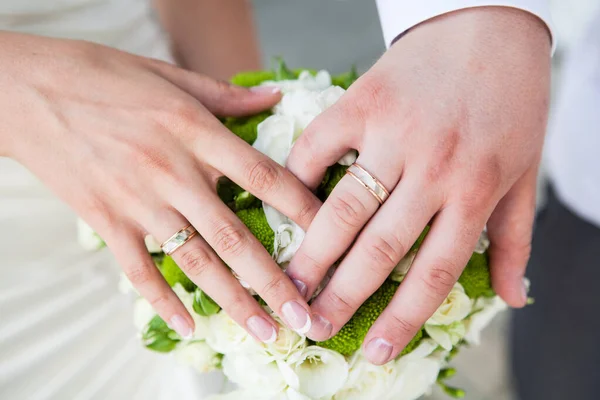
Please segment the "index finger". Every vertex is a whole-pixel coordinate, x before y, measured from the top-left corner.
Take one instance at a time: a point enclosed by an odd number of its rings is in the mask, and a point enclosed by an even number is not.
[[[257,197],[272,206],[298,224],[302,229],[306,231],[321,205],[320,200],[289,171],[265,155],[256,150],[242,140],[230,134],[215,137],[215,148],[224,148],[223,152],[207,154],[205,160],[215,168],[237,184]]]
[[[480,234],[485,224],[485,218],[464,217],[465,213],[459,213],[449,207],[438,214],[413,263],[409,272],[389,304],[372,327],[366,337],[363,346],[365,355],[372,363],[380,365],[386,363],[397,356],[445,300],[457,281],[471,256]]]

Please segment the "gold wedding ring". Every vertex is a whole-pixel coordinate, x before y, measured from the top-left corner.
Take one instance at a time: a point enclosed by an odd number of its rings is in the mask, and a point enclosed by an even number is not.
[[[188,226],[175,233],[174,235],[161,244],[161,249],[166,255],[170,255],[186,243],[197,234],[196,230],[193,226],[189,225]]]
[[[384,203],[390,195],[388,191],[385,187],[380,181],[358,164],[354,163],[347,169],[346,173],[354,178],[374,196],[380,204],[380,205]]]

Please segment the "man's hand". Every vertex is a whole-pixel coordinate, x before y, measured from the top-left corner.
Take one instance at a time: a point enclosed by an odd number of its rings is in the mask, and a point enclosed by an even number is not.
[[[362,77],[352,86],[339,102],[316,119],[298,140],[288,161],[288,168],[309,187],[316,187],[329,166],[352,148],[360,152],[358,163],[381,181],[393,194],[381,208],[375,198],[350,176],[344,177],[312,222],[302,245],[287,271],[307,297],[311,295],[330,267],[352,245],[329,284],[313,303],[313,326],[308,336],[315,340],[324,340],[334,335],[349,319],[363,302],[382,284],[428,223],[431,229],[406,278],[390,304],[371,329],[365,340],[365,354],[374,363],[383,364],[397,355],[444,300],[463,270],[486,223],[492,245],[490,249],[492,276],[495,290],[510,306],[521,307],[526,301],[523,277],[529,251],[535,200],[535,183],[547,119],[550,73],[550,44],[547,29],[541,21],[526,12],[505,8],[485,7],[455,12],[423,23],[404,36]]]

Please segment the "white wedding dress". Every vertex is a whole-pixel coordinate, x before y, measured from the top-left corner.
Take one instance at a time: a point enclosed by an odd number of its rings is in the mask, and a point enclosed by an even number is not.
[[[107,249],[93,254],[82,250],[77,242],[76,217],[71,210],[54,196],[27,170],[11,160],[0,157],[0,399],[26,400],[41,399],[172,399],[195,400],[204,398],[204,394],[220,390],[224,379],[219,373],[200,377],[187,368],[179,367],[170,356],[153,353],[141,347],[132,322],[131,299],[118,292],[119,270]],[[166,38],[152,14],[148,0],[0,0],[0,29],[48,36],[81,39],[100,43],[134,53],[166,60],[170,58]]]

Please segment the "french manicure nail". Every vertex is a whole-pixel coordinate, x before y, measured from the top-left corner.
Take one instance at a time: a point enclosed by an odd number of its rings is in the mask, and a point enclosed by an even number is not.
[[[391,344],[385,340],[381,338],[375,338],[370,341],[367,345],[365,349],[365,355],[369,361],[377,365],[382,365],[388,362],[391,356],[393,348]]]
[[[320,315],[314,314],[312,320],[312,326],[308,336],[312,339],[316,341],[323,341],[328,340],[331,336],[333,328],[332,324],[327,319]]]
[[[174,315],[170,321],[170,326],[184,339],[188,340],[192,338],[193,334],[192,328],[190,326],[187,322],[185,318],[179,315]]]
[[[263,342],[267,344],[274,343],[277,337],[277,333],[274,327],[268,321],[263,318],[259,316],[253,316],[247,319],[246,324],[249,330],[259,339]]]
[[[281,92],[280,88],[276,86],[255,86],[250,88],[250,91],[259,94],[276,94]]]
[[[281,308],[283,316],[291,328],[295,330],[298,334],[305,335],[310,329],[312,324],[311,319],[307,311],[298,302],[294,301],[287,301]]]
[[[306,298],[307,290],[308,290],[307,285],[303,282],[299,280],[295,279],[292,279],[292,281],[303,298]]]

